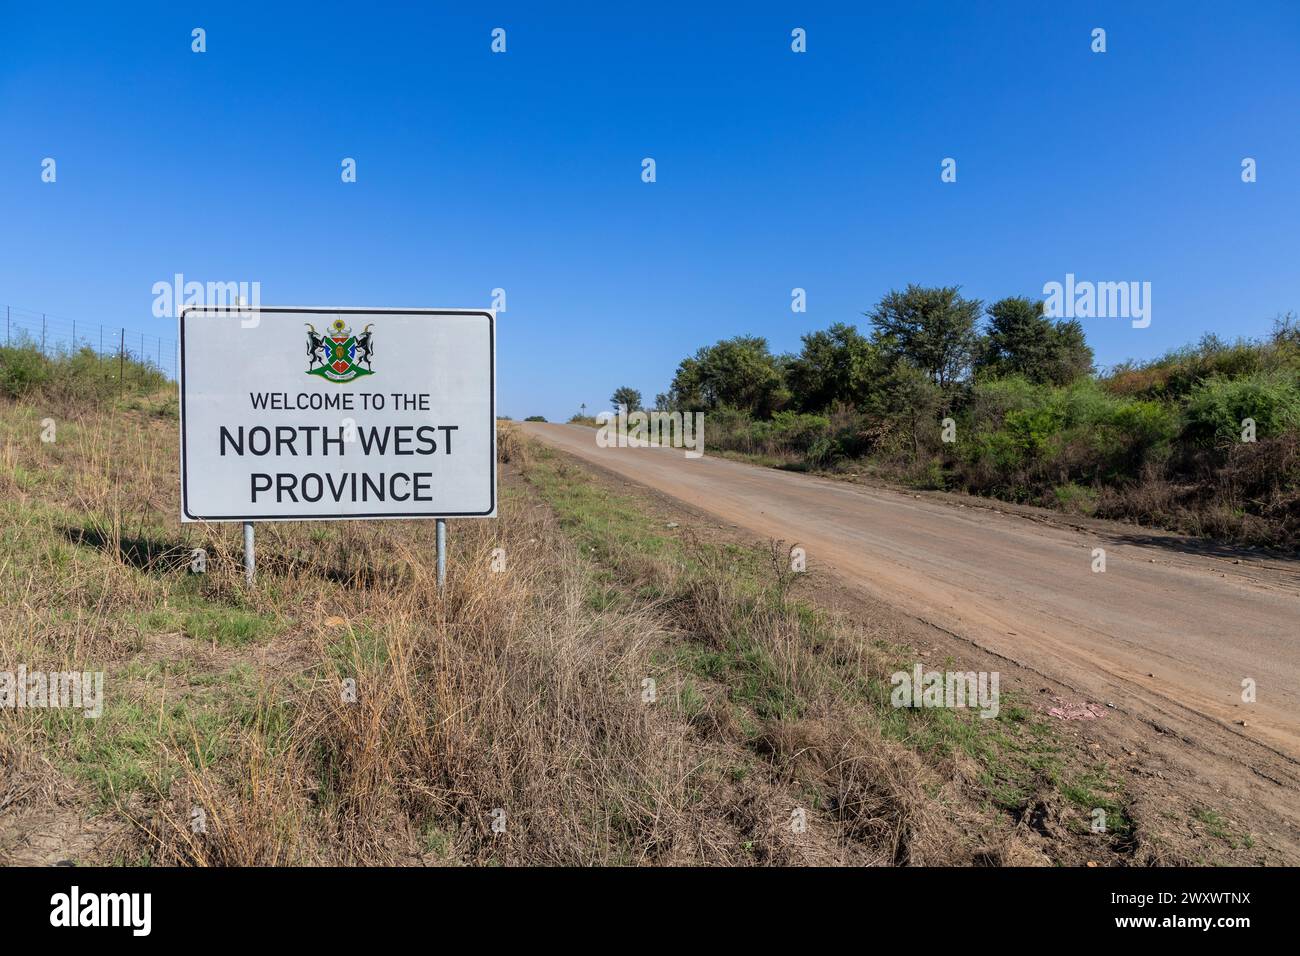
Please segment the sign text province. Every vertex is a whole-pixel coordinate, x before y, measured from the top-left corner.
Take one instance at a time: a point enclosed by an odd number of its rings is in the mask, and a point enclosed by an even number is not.
[[[296,308],[260,308],[249,312],[190,308],[180,318],[182,521],[233,521],[350,518],[495,516],[495,321],[491,312]]]

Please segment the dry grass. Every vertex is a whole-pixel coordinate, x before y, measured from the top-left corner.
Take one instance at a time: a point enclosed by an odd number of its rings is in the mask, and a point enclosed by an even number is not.
[[[445,864],[962,863],[1032,858],[1007,810],[1021,795],[1026,730],[1010,721],[986,728],[956,717],[894,712],[886,704],[894,651],[873,629],[817,614],[793,597],[794,583],[761,554],[668,534],[505,426],[499,446],[505,472],[499,521],[453,522],[450,585],[441,597],[431,572],[432,524],[415,522],[261,525],[257,586],[242,583],[237,526],[179,525],[174,421],[166,397],[110,408],[8,403],[0,415],[0,499],[5,501],[0,668],[105,670],[105,716],[93,721],[48,710],[0,713],[0,809],[14,814],[14,833],[0,839],[0,861],[15,854],[24,816],[64,799],[112,825],[84,858],[102,862],[214,865],[331,864]],[[58,421],[57,442],[39,442],[40,420]],[[207,551],[207,573],[188,573],[195,548]]]
[[[1252,546],[1294,550],[1300,536],[1300,435],[1288,434],[1276,438],[1201,451],[1186,467],[1186,476],[1177,482],[1167,479],[1154,467],[1146,467],[1135,483],[1099,489],[1093,513],[1100,517],[1134,521],[1142,525],[1167,528],[1194,536],[1241,543]]]

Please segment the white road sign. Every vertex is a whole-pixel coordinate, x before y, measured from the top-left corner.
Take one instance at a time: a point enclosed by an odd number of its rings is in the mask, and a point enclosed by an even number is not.
[[[241,521],[374,518],[494,517],[496,512],[495,433],[495,318],[491,311],[260,307],[248,312],[190,307],[179,318],[182,521]]]

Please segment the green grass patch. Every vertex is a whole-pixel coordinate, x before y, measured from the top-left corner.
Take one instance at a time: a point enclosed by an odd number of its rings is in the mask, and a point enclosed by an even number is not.
[[[330,659],[341,672],[351,674],[358,665],[367,669],[381,666],[389,661],[389,647],[386,635],[382,630],[366,625],[352,625],[331,638],[327,644],[327,652]]]
[[[277,622],[274,617],[234,608],[210,606],[183,613],[182,621],[183,634],[188,637],[226,647],[242,647],[268,637],[276,627]]]

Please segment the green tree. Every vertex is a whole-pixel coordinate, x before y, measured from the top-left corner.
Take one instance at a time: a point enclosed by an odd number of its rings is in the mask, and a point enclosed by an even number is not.
[[[616,389],[610,399],[615,411],[625,406],[628,412],[642,410],[642,399],[640,391],[628,386],[623,386]]]
[[[787,363],[786,375],[792,403],[798,411],[812,412],[823,411],[839,401],[860,408],[869,396],[882,369],[880,350],[854,327],[839,322],[826,330],[806,334],[802,338],[802,352]]]
[[[770,352],[766,338],[750,336],[737,336],[700,349],[695,356],[681,362],[669,390],[668,399],[672,408],[680,410],[714,409],[725,406],[740,409],[756,417],[766,418],[788,401],[789,393],[785,383],[783,363]]]
[[[956,286],[930,288],[909,284],[906,291],[890,291],[869,315],[875,329],[875,341],[880,348],[897,359],[905,360],[928,375],[933,382],[946,392],[969,372],[978,342],[976,327],[982,305],[980,300],[962,298]]]
[[[897,361],[881,377],[866,404],[865,414],[885,430],[903,439],[916,460],[936,452],[939,446],[940,423],[946,403],[944,393],[926,372],[905,361]]]
[[[1076,320],[1053,322],[1045,316],[1043,302],[1023,297],[1009,297],[992,304],[987,311],[989,322],[988,331],[976,361],[977,371],[987,371],[996,376],[1018,374],[1036,383],[1064,385],[1093,369],[1093,352],[1086,342],[1081,324]]]

